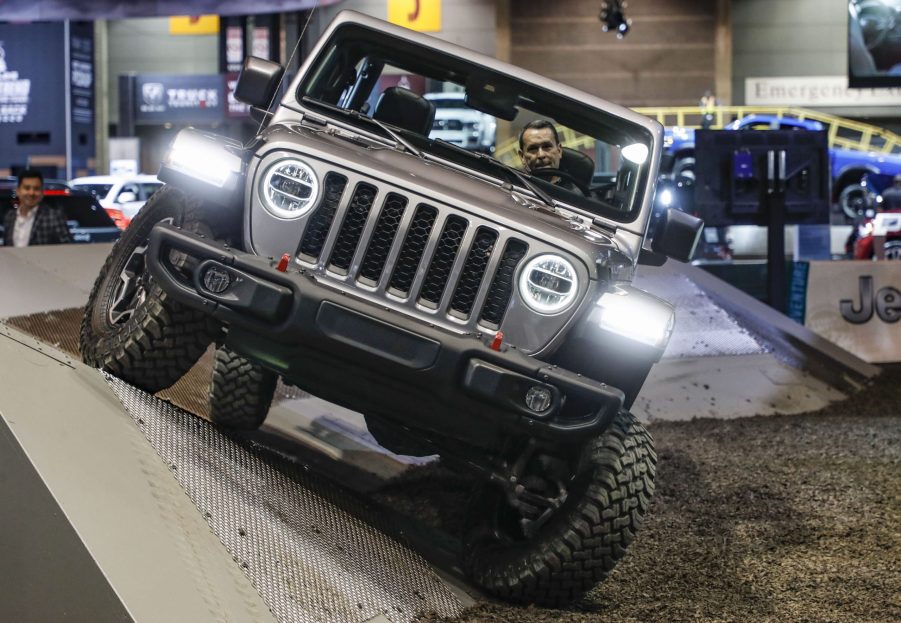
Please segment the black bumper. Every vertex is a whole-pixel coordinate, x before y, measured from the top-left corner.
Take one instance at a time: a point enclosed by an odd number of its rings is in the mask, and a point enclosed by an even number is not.
[[[170,225],[160,224],[152,230],[147,261],[152,276],[167,294],[185,305],[205,311],[230,326],[228,345],[315,394],[364,413],[369,412],[456,437],[488,432],[487,426],[519,430],[538,437],[561,439],[592,435],[603,430],[624,402],[621,390],[527,356],[512,347],[491,348],[494,335],[459,334],[434,327],[344,293],[291,266],[284,273],[276,269],[276,261],[231,249]],[[551,398],[547,407],[538,412],[527,406],[526,396],[531,391]]]

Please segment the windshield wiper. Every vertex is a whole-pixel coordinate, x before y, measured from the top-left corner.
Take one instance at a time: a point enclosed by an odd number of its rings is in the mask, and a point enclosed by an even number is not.
[[[468,155],[489,163],[500,169],[505,173],[512,176],[523,186],[529,190],[544,203],[551,208],[556,208],[556,203],[554,199],[530,180],[527,177],[524,173],[489,155],[477,152],[473,152],[453,143],[440,139],[434,141],[454,150]]]
[[[303,96],[302,101],[306,104],[340,114],[347,117],[369,123],[379,128],[392,139],[410,153],[418,157],[422,158],[421,152],[397,132],[382,122],[361,113],[355,110],[342,108],[319,100],[314,99],[308,96]]]

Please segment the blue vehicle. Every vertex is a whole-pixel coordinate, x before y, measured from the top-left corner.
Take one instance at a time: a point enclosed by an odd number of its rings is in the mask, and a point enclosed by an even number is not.
[[[833,200],[852,223],[868,208],[872,208],[878,194],[891,185],[894,175],[901,174],[901,155],[881,152],[868,152],[832,147],[830,151],[830,160]],[[694,179],[694,166],[695,130],[691,128],[674,127],[665,129],[664,153],[671,157],[672,166],[668,172],[674,179],[685,178]],[[752,114],[736,120],[724,126],[724,130],[783,130],[816,131],[828,129],[824,124],[816,120],[760,114]]]

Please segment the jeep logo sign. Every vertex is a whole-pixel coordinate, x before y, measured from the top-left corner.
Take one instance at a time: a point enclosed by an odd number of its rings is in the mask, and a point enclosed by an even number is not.
[[[869,276],[861,276],[859,280],[859,298],[857,302],[847,299],[840,300],[840,308],[842,317],[849,322],[856,324],[862,324],[871,320],[875,311],[878,318],[887,323],[896,323],[901,317],[901,291],[893,287],[884,287],[874,294],[873,278]]]
[[[804,325],[817,334],[870,363],[901,362],[901,262],[890,260],[877,261],[811,261],[809,265],[805,296]]]

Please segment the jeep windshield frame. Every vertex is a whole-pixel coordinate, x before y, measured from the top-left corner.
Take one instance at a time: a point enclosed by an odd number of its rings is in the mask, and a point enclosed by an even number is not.
[[[371,103],[385,83],[379,84],[386,66],[423,78],[427,84],[450,85],[466,92],[466,103],[469,107],[495,116],[499,123],[510,122],[507,131],[508,141],[516,140],[523,125],[532,119],[546,119],[583,140],[581,152],[596,153],[583,145],[602,145],[615,153],[613,160],[618,162],[613,183],[593,183],[589,195],[517,168],[518,158],[503,163],[517,174],[519,184],[543,201],[548,196],[588,214],[624,224],[637,221],[646,202],[649,180],[656,170],[655,155],[660,152],[654,135],[645,125],[537,84],[447,51],[354,22],[338,24],[307,64],[293,94],[299,107],[315,108],[317,115],[332,106],[355,111],[358,115],[338,115],[339,122],[365,130],[372,128],[360,115],[373,116]],[[511,175],[501,164],[460,149],[452,149],[443,141],[391,124],[393,129],[429,159],[444,160],[496,180],[498,184],[510,183]],[[638,158],[625,156],[623,147],[641,145]],[[595,169],[595,178],[605,171]],[[561,133],[561,143],[566,147],[566,140]]]

